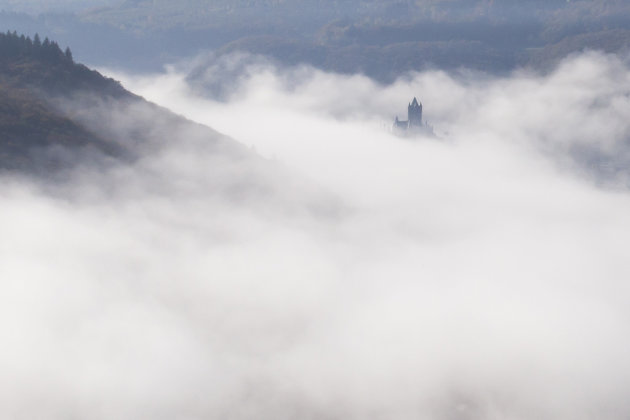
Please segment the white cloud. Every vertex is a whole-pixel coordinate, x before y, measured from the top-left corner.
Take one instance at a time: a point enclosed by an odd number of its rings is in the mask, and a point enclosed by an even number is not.
[[[137,93],[232,136],[277,161],[231,160],[179,128],[168,132],[156,121],[155,137],[165,136],[171,142],[128,167],[114,168],[102,174],[81,172],[76,180],[53,193],[23,181],[7,180],[1,185],[0,330],[5,332],[0,353],[0,412],[4,418],[329,418],[546,419],[626,418],[629,411],[625,390],[630,384],[627,294],[630,266],[624,233],[630,228],[630,199],[623,183],[630,85],[628,69],[615,58],[589,54],[570,59],[551,75],[518,74],[505,79],[455,78],[439,72],[417,74],[386,87],[359,76],[339,76],[306,69],[277,71],[259,65],[235,86],[233,95],[219,102],[202,94],[176,72],[154,76],[115,75]],[[382,127],[417,94],[441,138],[400,139]],[[583,149],[614,162],[615,174],[593,171]],[[234,187],[255,184],[255,188],[234,195]],[[139,113],[126,110],[132,121]]]

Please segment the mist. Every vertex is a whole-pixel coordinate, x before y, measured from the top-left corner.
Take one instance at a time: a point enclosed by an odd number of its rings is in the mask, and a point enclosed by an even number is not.
[[[627,143],[630,132],[630,68],[620,58],[589,52],[565,60],[550,75],[521,70],[503,79],[466,71],[453,76],[439,71],[410,74],[387,86],[361,76],[341,76],[303,67],[279,69],[253,59],[216,98],[216,71],[196,72],[196,81],[189,76],[199,61],[178,64],[157,75],[133,75],[107,71],[133,92],[218,131],[214,141],[156,120],[155,143],[139,146],[144,153],[133,163],[103,167],[80,166],[63,184],[52,187],[32,180],[5,176],[1,179],[0,302],[0,414],[3,418],[360,419],[556,419],[627,418],[630,411],[626,390],[630,386],[628,285],[630,253],[625,235],[630,227],[630,199],[627,188]],[[388,131],[395,115],[405,118],[406,104],[415,96],[424,103],[425,116],[435,128],[436,137],[400,138]],[[111,130],[127,133],[127,120],[151,119],[150,110],[97,108],[83,112]],[[243,144],[237,154],[215,145],[226,134]]]

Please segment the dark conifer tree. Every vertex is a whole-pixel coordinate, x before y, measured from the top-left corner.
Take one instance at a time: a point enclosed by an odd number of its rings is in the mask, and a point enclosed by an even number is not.
[[[42,46],[41,40],[38,33],[36,33],[33,40],[33,46],[37,48]]]
[[[51,41],[50,46],[51,52],[51,56],[55,57],[56,58],[60,58],[64,55],[57,42],[55,41]]]
[[[71,51],[69,47],[67,47],[65,51],[65,57],[71,62],[73,62],[73,56]]]

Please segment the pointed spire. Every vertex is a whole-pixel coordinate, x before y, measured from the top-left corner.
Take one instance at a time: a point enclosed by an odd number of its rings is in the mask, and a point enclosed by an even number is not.
[[[418,102],[416,97],[414,97],[412,102],[411,105],[414,106],[419,106]]]

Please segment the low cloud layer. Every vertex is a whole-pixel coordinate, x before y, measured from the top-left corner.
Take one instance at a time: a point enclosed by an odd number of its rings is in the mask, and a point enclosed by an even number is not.
[[[0,416],[4,418],[361,419],[554,419],[627,418],[630,409],[625,390],[630,388],[628,282],[630,270],[626,233],[630,227],[630,206],[625,167],[630,120],[630,70],[619,58],[588,53],[566,60],[554,73],[544,76],[522,72],[501,80],[465,73],[455,77],[438,72],[415,74],[386,87],[359,76],[338,76],[304,68],[279,71],[259,63],[249,68],[220,101],[202,87],[213,82],[211,72],[193,83],[180,70],[152,76],[114,75],[134,92],[229,135],[269,160],[232,161],[179,129],[154,134],[172,141],[133,164],[97,173],[82,168],[69,183],[54,189],[7,177],[1,180],[0,301]],[[433,124],[438,138],[398,138],[387,131],[395,114],[402,116],[414,95],[424,102],[426,118]]]

